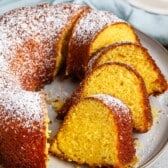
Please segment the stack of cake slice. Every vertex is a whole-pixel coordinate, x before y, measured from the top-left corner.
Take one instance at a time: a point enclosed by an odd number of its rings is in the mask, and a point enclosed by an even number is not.
[[[149,95],[157,95],[163,93],[167,88],[167,83],[159,68],[146,49],[142,46],[138,37],[133,28],[127,23],[121,20],[109,12],[101,11],[91,9],[83,13],[72,30],[72,34],[69,42],[68,55],[66,63],[66,75],[77,78],[82,79],[80,84],[69,99],[65,103],[62,109],[58,114],[58,118],[64,119],[60,129],[52,141],[50,151],[55,155],[65,160],[75,161],[80,164],[87,164],[92,167],[96,166],[103,167],[103,166],[124,167],[130,166],[133,167],[137,160],[136,155],[133,151],[135,150],[131,138],[133,138],[133,130],[137,132],[142,133],[149,131],[153,123],[153,119],[149,99]],[[129,116],[133,122],[128,127],[132,127],[132,131],[127,130],[128,123],[123,122],[128,119],[116,103],[112,103],[110,99],[116,99],[122,101],[130,111]],[[117,143],[120,147],[120,139],[123,140],[122,145],[126,147],[123,153],[124,158],[120,155],[123,151],[119,148],[115,148]],[[116,120],[108,120],[112,113]],[[121,133],[125,130],[125,134],[117,138]],[[102,110],[101,103],[105,105],[104,110]],[[106,112],[113,107],[111,113]],[[104,104],[108,98],[109,102]],[[128,137],[129,135],[129,140],[125,141]],[[103,146],[104,143],[109,145]],[[110,127],[111,123],[114,126]],[[107,135],[109,138],[105,138]],[[102,102],[100,103],[100,98]]]

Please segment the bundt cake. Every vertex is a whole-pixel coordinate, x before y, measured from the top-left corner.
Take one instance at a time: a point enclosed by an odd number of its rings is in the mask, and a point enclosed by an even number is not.
[[[152,94],[154,95],[162,93],[167,89],[167,83],[159,68],[158,67],[155,62],[149,54],[147,50],[145,48],[138,44],[127,42],[121,42],[123,43],[118,43],[110,45],[109,46],[104,48],[98,52],[90,60],[88,64],[88,71],[90,71],[95,67],[106,62],[112,61],[116,61],[123,62],[132,66],[138,71],[143,78],[144,79],[148,94],[150,95]]]
[[[39,91],[46,84],[50,83],[58,73],[66,59],[66,74],[75,77],[82,78],[85,72],[89,59],[100,49],[112,43],[124,41],[128,41],[141,44],[133,28],[127,23],[108,12],[94,10],[88,7],[74,4],[65,3],[53,5],[47,4],[43,4],[32,7],[25,7],[8,12],[0,17],[0,164],[7,168],[46,168],[48,157],[48,146],[47,142],[48,132],[48,122],[47,107],[44,93]],[[93,70],[80,85],[73,95],[64,105],[59,117],[64,117],[68,110],[69,111],[62,125],[51,146],[51,151],[63,158],[70,159],[79,163],[84,163],[95,166],[109,166],[120,167],[133,164],[136,160],[132,136],[132,121],[130,116],[129,107],[133,118],[133,127],[140,132],[145,132],[151,128],[152,120],[147,92],[143,80],[136,70],[132,67],[123,63],[119,63],[113,62],[100,65],[93,65]],[[82,126],[91,133],[86,138]],[[80,128],[79,131],[71,121],[76,123],[76,119],[80,119],[77,123]],[[97,142],[95,128],[99,131],[98,135],[101,141]],[[108,94],[118,98],[114,98],[107,95],[103,95],[91,96],[92,94]],[[88,111],[85,112],[81,109],[88,110],[93,110],[97,107],[98,111],[93,111],[93,114]],[[92,150],[91,145],[95,146],[90,156],[87,149]],[[74,139],[73,135],[79,137],[79,142]],[[118,100],[119,97],[128,107]],[[67,137],[70,141],[66,141],[63,136]],[[77,133],[82,129],[80,137]],[[73,152],[79,154],[78,156],[73,155]],[[96,141],[96,143],[89,143],[90,139],[92,142]],[[85,140],[88,147],[84,146]],[[161,92],[165,89],[161,89],[157,92]],[[86,120],[90,123],[86,125]],[[143,53],[147,52],[142,49]],[[108,102],[112,102],[111,106]],[[76,114],[77,118],[73,118]],[[70,133],[74,130],[74,134]],[[92,97],[83,98],[88,96]]]
[[[105,63],[95,68],[84,80],[77,89],[73,93],[71,98],[67,99],[67,100],[60,112],[58,114],[58,118],[63,118],[67,112],[70,107],[79,99],[95,94],[103,93],[104,94],[108,94],[116,97],[122,100],[131,110],[133,117],[133,126],[136,131],[140,132],[144,132],[148,131],[151,127],[152,123],[152,119],[151,110],[149,102],[148,96],[145,85],[143,79],[135,69],[134,69],[130,66],[126,64],[117,62],[108,62],[110,63]]]
[[[127,41],[139,43],[140,42],[132,27],[129,24],[118,18],[111,13],[106,11],[102,11],[92,10],[90,8],[90,10],[86,12],[82,16],[76,23],[72,31],[72,34],[70,38],[69,47],[69,51],[67,60],[66,73],[68,75],[70,75],[74,77],[82,78],[86,70],[86,66],[91,55],[101,48],[112,43],[122,41]]]
[[[43,93],[37,92],[31,92],[22,90],[20,86],[16,83],[15,79],[12,75],[5,73],[1,71],[0,74],[0,164],[7,168],[46,168],[48,157],[48,147],[47,143],[48,129],[48,120],[47,109]]]
[[[66,160],[70,161],[74,161],[80,164],[87,164],[92,167],[118,167],[127,167],[128,165],[132,165],[136,163],[135,151],[133,143],[132,122],[131,114],[129,108],[122,102],[118,99],[105,94],[99,94],[97,95],[93,95],[80,100],[73,105],[68,112],[57,134],[53,140],[51,144],[51,152],[56,155]]]
[[[0,45],[4,47],[0,49],[1,57],[5,58],[8,65],[8,69],[12,72],[21,84],[25,90],[37,90],[53,80],[54,76],[56,75],[60,68],[63,60],[66,55],[68,39],[71,31],[72,27],[82,12],[88,8],[88,7],[71,4],[57,4],[55,5],[43,4],[35,7],[29,7],[17,9],[11,11],[3,15],[0,20]]]

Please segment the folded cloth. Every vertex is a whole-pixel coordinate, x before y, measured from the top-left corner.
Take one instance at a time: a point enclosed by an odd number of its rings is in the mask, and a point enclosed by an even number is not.
[[[2,14],[8,10],[27,5],[34,5],[38,3],[42,3],[46,2],[50,3],[71,2],[81,4],[86,4],[94,8],[110,11],[117,15],[117,16],[133,25],[136,28],[140,30],[146,34],[154,38],[160,42],[167,47],[168,47],[168,15],[163,15],[151,13],[148,12],[137,8],[132,6],[124,0],[107,0],[103,1],[93,0],[14,0],[16,1],[10,0],[0,0],[0,14]]]

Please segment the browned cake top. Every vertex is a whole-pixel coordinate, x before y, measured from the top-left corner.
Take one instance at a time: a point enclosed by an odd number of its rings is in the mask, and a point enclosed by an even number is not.
[[[17,131],[17,128],[21,128],[19,127],[25,128],[30,131],[37,130],[44,125],[44,121],[46,117],[43,112],[44,108],[44,102],[43,104],[42,94],[37,92],[30,92],[22,90],[16,83],[17,82],[13,79],[15,78],[9,74],[2,72],[0,72],[0,108],[0,126],[3,131],[8,131],[8,129],[13,129],[11,130]],[[16,126],[16,122],[19,126],[15,127],[14,128],[14,124]]]
[[[0,163],[7,167],[11,168],[16,167],[37,167],[41,168],[45,166],[47,158],[47,145],[46,147],[47,139],[47,134],[46,136],[47,128],[47,114],[46,106],[44,100],[43,94],[38,92],[30,92],[22,90],[20,86],[15,82],[15,77],[5,72],[0,71],[0,76],[0,143]]]
[[[111,13],[106,11],[90,10],[85,16],[81,18],[79,22],[75,28],[75,31],[73,35],[73,40],[75,40],[74,43],[76,42],[78,45],[90,43],[91,40],[92,42],[93,37],[106,26],[119,22],[124,22],[124,21],[120,19],[116,16]]]
[[[60,4],[54,5],[45,4],[34,7],[29,7],[13,10],[3,15],[0,19],[0,50],[1,56],[5,60],[7,65],[6,69],[13,71],[16,76],[23,86],[25,88],[29,90],[35,90],[38,83],[43,85],[47,82],[51,81],[53,77],[53,72],[55,68],[55,52],[57,43],[65,27],[71,22],[71,18],[75,16],[81,10],[81,6],[72,4]]]

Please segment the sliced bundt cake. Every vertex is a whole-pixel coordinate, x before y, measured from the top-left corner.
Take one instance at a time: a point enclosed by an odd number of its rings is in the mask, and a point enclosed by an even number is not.
[[[46,168],[48,157],[48,146],[47,142],[48,130],[48,120],[47,109],[43,93],[35,93],[22,90],[17,84],[14,77],[9,74],[5,73],[1,71],[0,74],[0,164],[7,168]]]
[[[148,49],[146,49],[140,45],[134,43],[126,42],[121,42],[123,43],[118,43],[110,45],[106,47],[101,50],[91,58],[88,64],[88,71],[90,71],[95,67],[106,62],[112,61],[116,61],[123,62],[132,66],[138,71],[143,78],[144,79],[148,94],[150,95],[151,94],[155,95],[161,93],[163,93],[167,88],[167,83],[159,68],[158,67],[155,62],[149,54],[147,50]]]
[[[71,98],[67,100],[58,116],[58,118],[62,118],[67,112],[71,105],[80,99],[94,94],[100,94],[98,93],[108,94],[116,97],[122,100],[131,110],[133,118],[133,125],[136,131],[141,132],[145,132],[149,130],[152,124],[152,119],[151,110],[149,102],[148,96],[145,85],[143,79],[136,70],[129,66],[123,63],[111,62],[113,63],[105,63],[95,68],[84,80],[73,94]]]
[[[26,90],[37,90],[38,88],[43,86],[47,83],[51,82],[53,78],[59,70],[63,60],[66,55],[67,47],[67,41],[72,28],[74,24],[82,12],[88,7],[72,4],[57,4],[55,5],[43,4],[33,7],[27,7],[13,10],[3,15],[0,21],[0,43],[4,47],[2,47],[0,52],[2,57],[3,57],[7,60],[8,64],[9,71],[13,73],[21,84]]]
[[[83,77],[89,58],[91,55],[101,48],[112,43],[118,42],[121,41],[126,41],[135,42],[139,43],[139,40],[133,29],[129,24],[118,18],[111,13],[110,12],[94,10],[91,10],[84,13],[86,14],[82,16],[76,23],[72,31],[72,34],[70,38],[69,47],[69,54],[67,60],[67,67],[66,74],[69,75],[75,76],[80,78]]]
[[[60,157],[65,160],[74,161],[80,164],[87,164],[92,167],[113,167],[115,168],[120,167],[127,167],[128,165],[132,165],[136,163],[135,151],[133,143],[132,122],[131,114],[129,108],[122,102],[118,99],[104,94],[96,94],[78,101],[70,109],[57,134],[53,140],[51,144],[50,151],[54,154]]]

